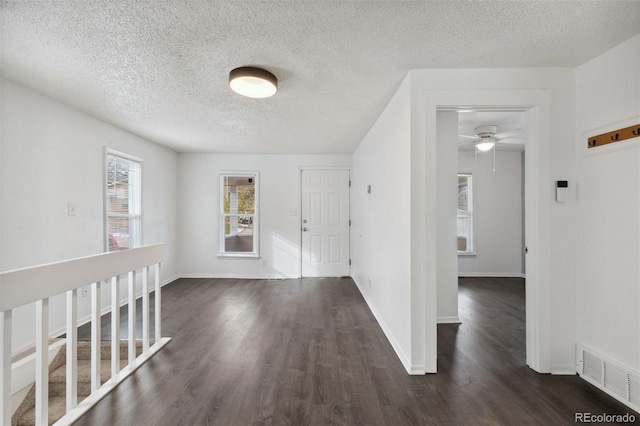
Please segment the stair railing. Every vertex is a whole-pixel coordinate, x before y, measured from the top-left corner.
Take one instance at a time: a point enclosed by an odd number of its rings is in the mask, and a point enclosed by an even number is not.
[[[66,414],[55,425],[70,424],[87,411],[168,342],[170,338],[161,338],[161,297],[160,264],[167,259],[167,244],[157,244],[132,249],[95,255],[0,273],[0,425],[10,425],[12,414],[11,360],[12,356],[12,310],[31,303],[36,303],[36,409],[36,425],[48,425],[49,353],[49,298],[56,295],[66,293],[67,307],[66,335],[67,355]],[[91,283],[91,394],[79,404],[77,400],[77,291]],[[101,386],[100,381],[101,331],[101,287],[104,280],[111,285],[112,354],[111,369],[111,379]],[[128,358],[126,367],[120,369],[120,278],[126,275],[128,283]],[[142,353],[136,358],[136,284],[139,271],[142,275]],[[149,267],[154,267],[155,343],[150,347]]]

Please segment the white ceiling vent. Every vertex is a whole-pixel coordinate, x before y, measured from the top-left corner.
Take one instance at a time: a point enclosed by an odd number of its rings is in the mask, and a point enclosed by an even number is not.
[[[578,346],[578,371],[580,376],[585,380],[637,411],[640,411],[640,374],[621,364],[589,348],[582,346]]]

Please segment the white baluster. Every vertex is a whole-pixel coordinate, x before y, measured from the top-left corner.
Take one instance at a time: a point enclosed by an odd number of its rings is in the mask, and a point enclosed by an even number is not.
[[[77,289],[67,291],[67,306],[66,356],[66,369],[67,373],[66,380],[66,410],[69,411],[77,406]]]
[[[171,338],[161,338],[161,315],[160,264],[167,256],[167,244],[158,244],[124,251],[85,257],[12,271],[0,272],[0,280],[2,284],[2,308],[6,310],[0,313],[0,425],[11,425],[12,415],[12,309],[34,303],[36,309],[35,346],[35,425],[47,425],[49,418],[49,331],[49,296],[66,293],[66,353],[67,377],[66,408],[67,414],[61,424],[72,424],[81,415],[168,342]],[[91,395],[82,403],[78,403],[78,341],[77,337],[78,317],[78,289],[92,281],[91,311],[92,321]],[[105,276],[113,277],[112,310],[113,357],[112,370],[117,372],[107,387],[101,385],[101,283]],[[131,368],[121,369],[118,360],[122,361],[119,348],[119,338],[121,330],[119,312],[123,289],[117,275],[128,271],[129,285],[128,303],[129,309],[129,362]],[[136,314],[137,272],[144,267],[144,341],[146,354],[136,358],[136,338],[137,330]],[[155,292],[155,344],[151,348],[150,290]],[[155,267],[155,288],[151,289],[149,279],[151,265]],[[42,286],[44,276],[47,286]]]
[[[112,301],[111,314],[111,334],[112,338],[111,353],[111,374],[113,378],[120,370],[120,310],[119,306],[120,296],[120,277],[116,276],[111,278],[111,297]]]
[[[136,337],[136,300],[135,296],[136,280],[136,271],[129,271],[128,276],[129,291],[128,298],[128,362],[129,366],[135,359],[136,355],[135,341]]]
[[[48,368],[48,325],[49,299],[45,298],[36,302],[36,379],[35,398],[36,402],[35,411],[35,425],[48,425],[48,389],[49,385]]]
[[[142,294],[142,328],[143,348],[143,352],[148,352],[149,348],[149,295],[148,274],[149,270],[147,266],[142,269],[142,287],[143,285]]]
[[[94,393],[100,386],[101,344],[101,318],[100,314],[101,308],[101,282],[96,282],[91,285],[92,289],[91,318],[91,372],[91,393]]]
[[[6,425],[10,425],[12,416],[11,389],[11,365],[12,317],[12,310],[8,310],[0,313],[0,331],[2,334],[0,337],[0,386],[3,386],[0,390],[0,402],[1,424]]]
[[[154,338],[157,343],[161,337],[161,303],[160,268],[160,263],[155,264],[155,302],[154,306],[155,312],[155,329]]]

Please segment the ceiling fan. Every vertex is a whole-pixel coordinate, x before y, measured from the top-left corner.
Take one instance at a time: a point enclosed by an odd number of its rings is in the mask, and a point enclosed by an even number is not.
[[[500,133],[496,133],[498,129],[498,125],[483,125],[474,128],[475,136],[467,135],[457,135],[461,138],[466,139],[472,139],[472,141],[462,142],[460,144],[474,143],[476,148],[481,151],[488,151],[495,146],[496,142],[497,143],[524,144],[524,140],[519,136],[522,134],[522,129],[518,129]]]

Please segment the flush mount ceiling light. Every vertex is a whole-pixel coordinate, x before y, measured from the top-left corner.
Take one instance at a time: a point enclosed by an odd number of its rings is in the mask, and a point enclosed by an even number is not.
[[[240,67],[231,71],[229,75],[229,84],[231,89],[235,92],[241,95],[253,98],[264,98],[272,96],[277,92],[277,78],[271,73],[263,69],[251,67]]]

